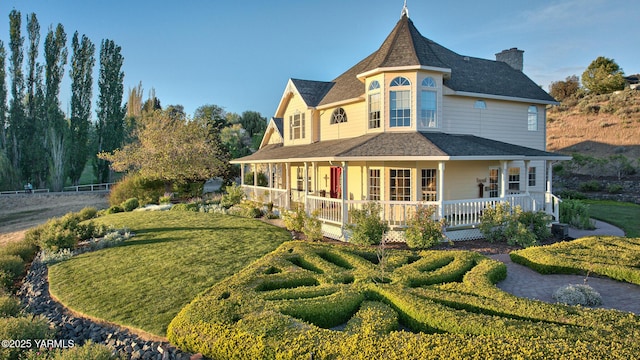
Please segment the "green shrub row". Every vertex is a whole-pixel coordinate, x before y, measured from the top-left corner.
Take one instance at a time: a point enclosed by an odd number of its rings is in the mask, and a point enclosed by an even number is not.
[[[194,300],[175,317],[168,329],[168,339],[184,350],[220,359],[297,359],[301,358],[328,359],[356,359],[515,358],[538,359],[627,358],[640,351],[640,345],[634,340],[640,333],[640,317],[609,310],[595,310],[550,304],[515,297],[498,289],[494,283],[506,277],[506,265],[475,253],[460,251],[410,251],[388,250],[386,282],[374,282],[379,270],[375,249],[290,241],[233,276],[217,284]],[[417,284],[415,279],[431,278]]]
[[[524,247],[532,246],[537,244],[541,241],[548,239],[551,235],[549,225],[551,221],[551,217],[543,211],[531,212],[523,211],[520,206],[513,207],[508,203],[499,203],[494,206],[485,208],[481,220],[479,228],[487,240],[491,242],[505,242],[511,245],[518,245]]]
[[[0,295],[5,290],[10,293],[13,288],[13,286],[17,279],[23,275],[27,264],[34,258],[37,251],[37,246],[33,243],[23,240],[18,242],[10,243],[0,247]]]
[[[97,212],[95,208],[86,208],[78,212],[65,214],[63,217],[51,219],[44,224],[38,226],[30,229],[25,233],[25,238],[28,243],[36,245],[43,249],[47,249],[55,251],[62,249],[69,249],[73,248],[77,245],[78,241],[104,235],[108,229],[106,226],[98,225],[89,220],[96,216]]]
[[[510,253],[511,261],[527,266],[540,273],[546,274],[555,273],[562,273],[585,274],[592,273],[609,277],[613,279],[624,281],[640,285],[640,238],[630,238],[599,236],[593,236],[571,241],[520,250]]]

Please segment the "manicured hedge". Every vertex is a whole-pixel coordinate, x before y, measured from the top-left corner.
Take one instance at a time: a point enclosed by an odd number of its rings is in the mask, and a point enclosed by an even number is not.
[[[640,285],[640,238],[628,238],[605,236],[594,236],[566,242],[562,242],[544,246],[534,247],[516,251],[509,253],[512,261],[529,267],[542,274],[560,273],[571,274],[596,274]]]
[[[640,352],[640,344],[635,340],[640,334],[640,317],[610,310],[596,310],[549,304],[515,297],[498,289],[494,283],[506,277],[506,265],[475,253],[460,251],[387,251],[383,277],[375,249],[300,242],[288,242],[235,275],[217,284],[186,306],[168,326],[168,339],[186,351],[202,353],[214,359],[295,359],[306,358],[321,359],[349,359],[518,358],[537,359],[632,358]]]

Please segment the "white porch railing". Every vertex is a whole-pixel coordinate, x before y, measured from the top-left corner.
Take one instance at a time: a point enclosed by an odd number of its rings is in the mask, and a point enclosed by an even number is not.
[[[493,198],[454,200],[442,201],[442,213],[448,228],[457,228],[473,226],[480,224],[484,209],[494,206],[498,203],[508,202],[512,207],[520,206],[524,211],[538,211],[542,210],[553,216],[556,222],[559,218],[559,205],[560,199],[549,193],[509,194],[503,198]],[[312,195],[305,195],[303,191],[291,190],[291,202],[304,204],[308,214],[318,209],[318,218],[328,223],[340,226],[344,223],[342,204],[342,199],[329,198]],[[382,208],[381,218],[387,221],[391,228],[401,228],[405,226],[410,218],[415,212],[417,206],[436,206],[436,214],[440,214],[439,202],[385,201],[378,201]],[[245,192],[248,199],[263,202],[271,202],[277,207],[285,209],[287,190],[244,185]],[[359,209],[369,201],[355,200],[346,200],[345,204],[349,210]],[[351,223],[351,218],[346,220]]]

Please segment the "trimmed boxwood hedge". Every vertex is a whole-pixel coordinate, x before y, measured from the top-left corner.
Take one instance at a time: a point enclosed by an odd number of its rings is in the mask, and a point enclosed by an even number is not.
[[[601,275],[614,279],[640,285],[640,238],[629,238],[606,236],[593,236],[571,241],[557,243],[545,246],[533,247],[509,253],[512,261],[526,266],[542,274],[585,274],[589,273]]]
[[[461,251],[387,251],[385,282],[378,281],[381,271],[376,260],[375,249],[302,242],[288,242],[235,275],[217,284],[195,299],[176,316],[168,328],[168,339],[182,349],[216,359],[296,359],[303,358],[326,359],[348,359],[517,358],[537,359],[550,358],[580,359],[587,358],[631,358],[640,352],[640,344],[635,340],[640,334],[640,317],[611,310],[595,310],[551,304],[515,297],[498,289],[494,283],[506,277],[506,266],[476,253]]]

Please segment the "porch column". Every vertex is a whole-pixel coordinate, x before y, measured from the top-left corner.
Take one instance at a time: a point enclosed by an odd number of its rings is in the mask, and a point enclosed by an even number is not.
[[[529,194],[529,170],[530,160],[525,160],[524,163],[524,180],[523,189],[525,194]]]
[[[341,198],[342,214],[342,223],[343,229],[348,222],[348,209],[346,201],[347,201],[348,189],[347,185],[348,181],[347,173],[348,169],[348,162],[342,162],[341,190],[342,194]]]
[[[272,163],[268,163],[268,180],[269,194],[269,198],[268,202],[273,203],[273,190],[272,192],[273,186],[273,170]]]
[[[290,185],[291,187],[290,170],[290,164],[288,161],[285,165],[285,173],[283,177],[283,181],[285,181],[286,196],[285,197],[285,208],[288,210],[292,209],[291,208],[291,192]]]
[[[304,199],[304,203],[305,211],[310,215],[308,200],[308,163],[304,161],[303,183]]]
[[[253,200],[257,200],[258,199],[257,190],[258,183],[257,181],[258,175],[257,177],[258,171],[258,167],[257,163],[254,163],[253,166],[253,179],[254,177],[253,184]]]
[[[245,168],[246,164],[244,163],[242,163],[240,168],[241,172],[240,176],[241,180],[241,185],[244,185],[244,178]]]
[[[554,214],[553,203],[553,197],[551,196],[552,192],[552,178],[553,174],[551,161],[545,161],[547,173],[547,180],[545,198],[545,212],[548,214]],[[558,217],[556,217],[556,221],[560,221]]]
[[[443,219],[445,217],[444,206],[444,180],[445,162],[441,160],[438,164],[437,194],[438,208],[438,215],[439,219]]]
[[[360,168],[364,170],[364,174],[361,175],[362,180],[361,185],[361,196],[362,200],[370,200],[369,187],[369,167],[368,163],[365,163],[365,166]]]
[[[315,196],[319,196],[318,180],[317,176],[318,176],[317,166],[317,162],[312,162],[313,174],[313,185],[315,189]]]
[[[505,198],[506,196],[506,192],[508,185],[508,180],[507,182],[508,176],[508,162],[506,161],[501,161],[501,175],[500,194],[500,198]]]

